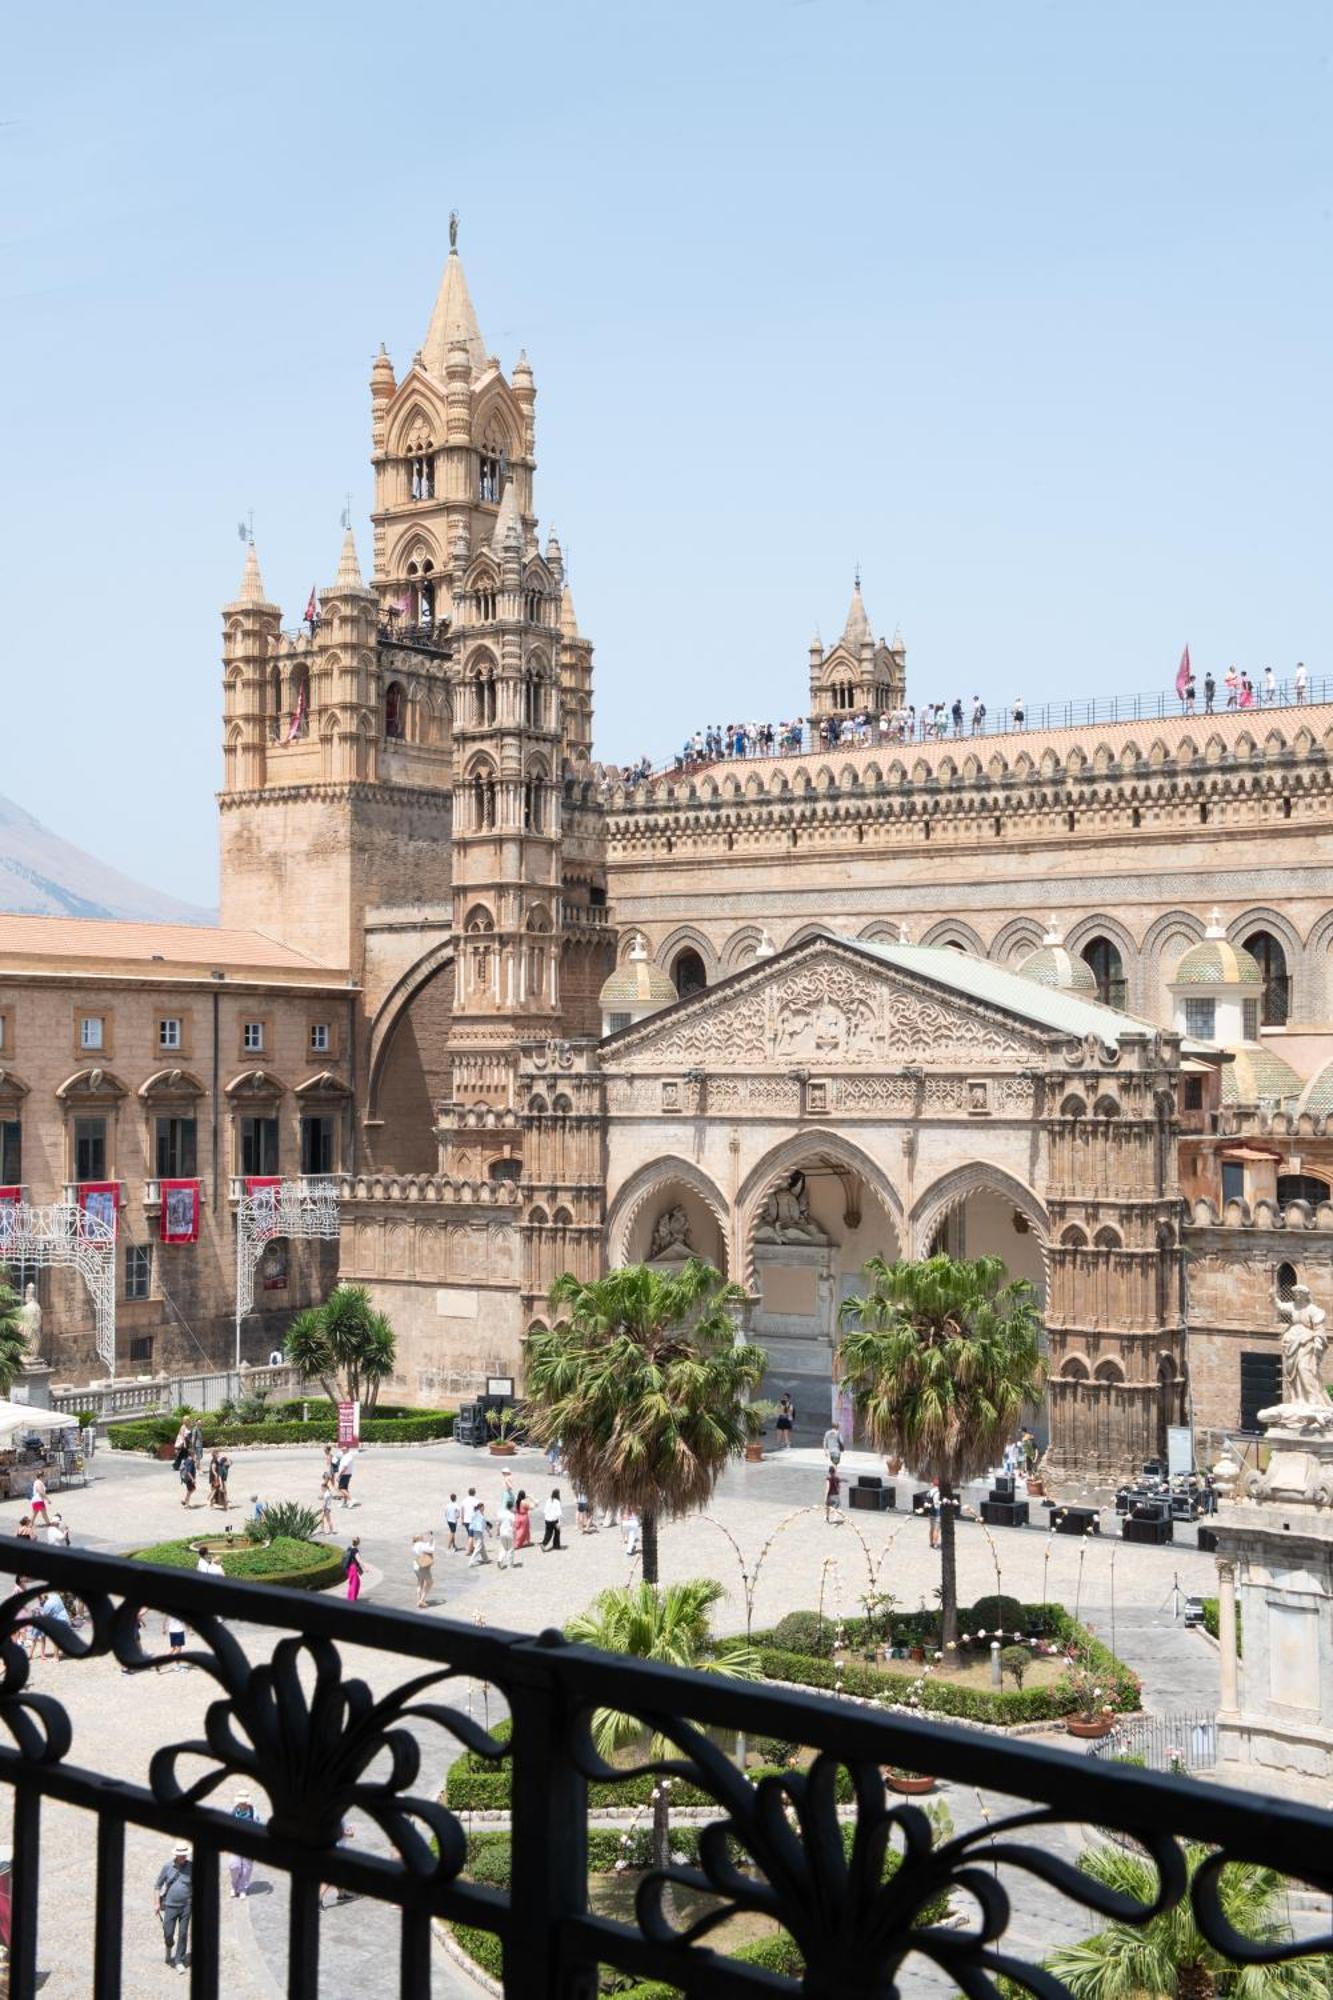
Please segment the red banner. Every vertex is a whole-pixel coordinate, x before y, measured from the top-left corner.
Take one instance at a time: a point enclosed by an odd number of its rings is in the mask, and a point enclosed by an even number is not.
[[[117,1232],[119,1197],[119,1182],[82,1182],[77,1184],[77,1205],[83,1214],[109,1224],[113,1237]]]
[[[337,1442],[340,1448],[355,1445],[358,1439],[359,1429],[359,1401],[340,1401],[337,1406],[338,1418]]]
[[[198,1241],[200,1217],[200,1184],[198,1180],[164,1180],[160,1181],[161,1201],[160,1232],[161,1242],[169,1244],[193,1243]]]

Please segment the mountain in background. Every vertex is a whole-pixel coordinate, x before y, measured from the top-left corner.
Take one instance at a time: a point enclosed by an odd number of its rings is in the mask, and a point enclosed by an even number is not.
[[[28,914],[195,924],[215,924],[217,913],[183,903],[126,877],[55,834],[11,800],[0,796],[0,910]]]

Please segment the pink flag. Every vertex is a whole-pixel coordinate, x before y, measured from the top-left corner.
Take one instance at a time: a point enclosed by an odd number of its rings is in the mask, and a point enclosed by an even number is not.
[[[1191,677],[1191,669],[1188,643],[1183,652],[1177,675],[1175,684],[1177,695],[1183,698]]]
[[[304,678],[299,682],[297,704],[291,720],[288,736],[288,743],[295,741],[301,733],[306,716],[307,684]]]
[[[318,616],[317,586],[312,585],[304,616],[304,621],[313,626]]]

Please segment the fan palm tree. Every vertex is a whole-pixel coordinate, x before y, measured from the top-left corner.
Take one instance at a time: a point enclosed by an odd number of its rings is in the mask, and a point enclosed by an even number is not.
[[[397,1342],[388,1318],[376,1310],[365,1287],[338,1285],[323,1305],[297,1313],[286,1333],[284,1345],[287,1358],[304,1377],[318,1379],[331,1402],[352,1401],[361,1402],[365,1414],[373,1413],[381,1382],[392,1372]]]
[[[708,1614],[724,1594],[722,1585],[714,1579],[695,1579],[660,1588],[647,1580],[636,1587],[608,1589],[565,1627],[568,1639],[602,1650],[682,1668],[750,1680],[763,1678],[759,1656],[742,1640],[713,1644]],[[641,1742],[650,1734],[640,1716],[606,1709],[596,1711],[591,1727],[597,1753],[609,1763],[623,1750]],[[653,1798],[653,1866],[662,1869],[670,1862],[669,1796],[659,1783]],[[656,1759],[669,1755],[669,1747],[659,1735],[651,1738],[649,1757]]]
[[[938,1482],[940,1491],[942,1636],[945,1644],[957,1642],[956,1534],[957,1489],[993,1466],[1016,1431],[1024,1408],[1042,1395],[1046,1373],[1039,1349],[1039,1312],[1035,1289],[1024,1280],[1009,1280],[1005,1264],[996,1256],[964,1261],[939,1254],[921,1262],[888,1262],[877,1256],[864,1266],[868,1292],[844,1301],[841,1317],[851,1327],[840,1343],[841,1376],[870,1435],[883,1450],[900,1454],[915,1471]]]
[[[1116,1922],[1082,1943],[1061,1947],[1043,1961],[1047,1970],[1064,1983],[1075,2000],[1212,2000],[1221,1993],[1233,2000],[1326,2000],[1333,1989],[1333,1963],[1326,1955],[1239,1969],[1210,1945],[1199,1930],[1187,1895],[1172,1909],[1140,1925]],[[1221,1871],[1218,1894],[1225,1918],[1238,1933],[1260,1945],[1290,1943],[1294,1933],[1278,1911],[1288,1884],[1277,1871],[1249,1862],[1234,1862]],[[1157,1870],[1143,1854],[1103,1843],[1085,1850],[1078,1865],[1102,1885],[1138,1903],[1150,1905],[1158,1893]],[[1210,1851],[1192,1843],[1185,1851],[1190,1881]]]
[[[566,1273],[550,1288],[554,1325],[529,1332],[525,1358],[526,1416],[531,1437],[544,1445],[559,1440],[572,1481],[592,1504],[635,1511],[642,1524],[642,1575],[649,1585],[658,1582],[658,1523],[704,1506],[726,1465],[758,1431],[759,1419],[746,1400],[765,1372],[764,1350],[738,1341],[733,1313],[746,1294],[701,1260],[694,1259],[670,1274],[642,1265],[628,1266],[588,1283]]]
[[[23,1326],[19,1318],[22,1301],[19,1295],[8,1282],[8,1273],[0,1268],[0,1394],[7,1397],[14,1382],[20,1375],[28,1354]]]

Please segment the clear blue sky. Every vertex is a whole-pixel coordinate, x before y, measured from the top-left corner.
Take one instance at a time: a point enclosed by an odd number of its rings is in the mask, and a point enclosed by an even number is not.
[[[1326,6],[885,4],[848,0],[469,7],[66,5],[11,14],[0,99],[4,191],[3,434],[4,689],[0,789],[103,858],[192,901],[214,902],[220,609],[240,577],[236,520],[253,507],[263,577],[292,623],[335,567],[345,492],[368,558],[369,364],[382,338],[401,367],[423,336],[457,206],[465,265],[485,337],[507,366],[525,345],[538,380],[538,508],[567,544],[581,625],[596,640],[598,754],[662,756],[698,723],[801,713],[810,636],[840,630],[857,559],[876,629],[903,625],[915,698],[981,691],[990,704],[1159,686],[1189,640],[1196,666],[1333,670],[1329,598],[1333,20]]]

